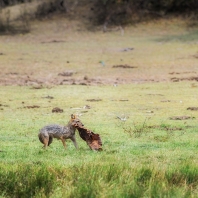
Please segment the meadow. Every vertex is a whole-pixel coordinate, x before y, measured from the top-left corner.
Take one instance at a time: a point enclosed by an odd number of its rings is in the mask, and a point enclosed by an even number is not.
[[[109,32],[105,34],[101,32],[86,32],[79,30],[72,34],[72,26],[58,26],[68,31],[66,35],[61,31],[56,33],[57,23],[47,24],[45,20],[45,28],[42,21],[38,28],[52,30],[44,34],[39,34],[36,23],[32,32],[26,35],[4,36],[0,37],[1,54],[0,118],[0,197],[118,197],[198,197],[198,164],[197,150],[198,146],[197,119],[197,82],[195,78],[197,74],[196,61],[197,45],[196,30],[186,30],[180,20],[181,26],[175,26],[179,21],[169,23],[164,21],[127,28],[124,35],[116,31]],[[72,142],[68,139],[66,151],[60,141],[54,140],[47,150],[43,150],[37,136],[40,128],[51,123],[66,125],[72,113],[77,114],[86,127],[100,134],[103,144],[103,152],[92,152],[76,132],[79,148],[77,151]],[[58,72],[73,71],[73,77],[58,76]],[[136,68],[112,68],[113,65],[126,65],[138,67]],[[63,109],[63,113],[51,113],[54,106]],[[125,52],[119,51],[126,47],[135,47],[132,52]],[[162,27],[166,22],[170,30]],[[95,80],[101,80],[94,84]],[[91,106],[87,110],[85,106]]]

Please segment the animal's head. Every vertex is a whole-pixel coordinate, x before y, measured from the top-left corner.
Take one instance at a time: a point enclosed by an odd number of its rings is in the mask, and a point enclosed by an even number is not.
[[[72,114],[71,113],[71,118],[70,122],[72,126],[76,128],[80,128],[84,126],[80,120],[81,119],[78,119],[76,115]]]

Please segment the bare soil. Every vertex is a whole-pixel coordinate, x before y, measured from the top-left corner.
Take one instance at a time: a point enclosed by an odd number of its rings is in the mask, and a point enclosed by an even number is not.
[[[132,83],[163,82],[169,82],[192,81],[192,86],[196,86],[198,69],[197,68],[197,40],[185,42],[181,40],[166,40],[170,35],[179,36],[182,30],[182,36],[188,33],[181,21],[170,21],[172,22],[163,21],[138,25],[124,28],[124,34],[120,32],[117,28],[111,28],[109,32],[105,33],[102,32],[102,27],[97,28],[93,31],[88,31],[82,23],[74,20],[69,20],[61,16],[56,15],[48,18],[31,22],[31,32],[27,34],[9,35],[1,35],[0,40],[0,85],[10,85],[31,86],[35,89],[56,85],[114,85]],[[174,24],[177,24],[177,28],[175,28]]]

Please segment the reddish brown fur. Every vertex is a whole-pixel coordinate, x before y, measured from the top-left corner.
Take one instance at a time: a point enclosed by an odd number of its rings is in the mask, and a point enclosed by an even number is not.
[[[99,134],[95,134],[91,131],[87,129],[84,127],[77,127],[77,129],[79,132],[80,137],[87,143],[91,150],[102,150],[102,142]]]

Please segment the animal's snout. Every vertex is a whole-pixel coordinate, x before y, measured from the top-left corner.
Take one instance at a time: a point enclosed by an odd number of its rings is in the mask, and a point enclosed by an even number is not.
[[[80,122],[79,122],[75,124],[78,126],[82,126],[81,127],[85,125]]]
[[[76,127],[81,127],[85,125],[78,123],[74,123],[75,128]]]

